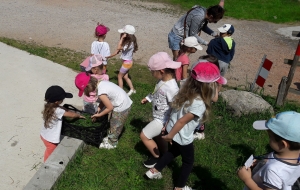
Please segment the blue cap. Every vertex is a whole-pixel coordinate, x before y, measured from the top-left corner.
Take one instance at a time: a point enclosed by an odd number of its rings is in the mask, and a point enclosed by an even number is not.
[[[294,111],[287,111],[277,114],[275,118],[272,118],[267,121],[266,120],[256,121],[253,123],[253,127],[258,130],[265,130],[269,129],[270,130],[279,136],[287,140],[300,143],[300,114]]]

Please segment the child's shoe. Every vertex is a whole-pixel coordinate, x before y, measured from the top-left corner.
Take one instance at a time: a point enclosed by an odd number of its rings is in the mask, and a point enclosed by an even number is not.
[[[151,156],[149,159],[143,162],[144,166],[150,169],[151,168],[153,168],[157,162],[158,162],[159,158],[154,158],[156,157]]]
[[[116,145],[111,145],[107,140],[106,143],[103,139],[103,141],[100,145],[99,148],[102,149],[100,148],[107,149],[113,149],[117,147]]]
[[[198,132],[196,132],[193,134],[194,140],[201,140],[205,139],[205,135],[204,132],[200,133]]]
[[[151,179],[161,179],[162,177],[162,176],[161,172],[155,172],[153,171],[155,170],[151,169],[149,170],[145,173],[148,178]]]
[[[183,190],[196,190],[194,189],[193,189],[187,186],[186,186],[181,189]],[[173,189],[176,190],[176,188]]]
[[[129,96],[136,93],[136,90],[132,90],[132,89],[127,93],[128,95]]]

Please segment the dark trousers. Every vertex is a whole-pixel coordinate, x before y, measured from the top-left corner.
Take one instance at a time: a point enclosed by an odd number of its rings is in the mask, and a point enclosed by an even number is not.
[[[180,155],[181,155],[182,159],[182,164],[180,173],[179,177],[176,181],[175,187],[179,187],[180,188],[184,187],[191,172],[193,167],[194,159],[194,151],[193,142],[189,144],[184,146],[179,144],[174,141],[172,141],[172,145],[171,147],[162,157],[157,163],[154,168],[159,171],[163,171],[161,170],[167,165],[175,158]]]

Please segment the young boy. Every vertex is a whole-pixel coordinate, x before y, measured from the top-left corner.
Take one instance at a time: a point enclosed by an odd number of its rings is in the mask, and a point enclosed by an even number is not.
[[[212,39],[208,45],[206,53],[214,56],[218,58],[219,66],[221,75],[224,76],[228,69],[230,62],[233,58],[235,51],[235,43],[231,36],[234,32],[234,26],[230,24],[226,24],[221,27],[218,28],[218,29],[220,33],[220,37],[219,37]]]
[[[257,164],[253,169],[253,176],[250,168],[246,169],[246,167],[240,167],[237,172],[238,176],[245,184],[247,188],[243,189],[258,190],[269,190],[274,189],[287,190],[291,190],[294,183],[300,176],[299,154],[300,152],[300,114],[296,112],[292,111],[286,111],[276,115],[276,118],[273,118],[267,121],[256,121],[253,123],[253,127],[258,130],[267,130],[269,137],[269,145],[274,151],[265,156],[263,162]]]

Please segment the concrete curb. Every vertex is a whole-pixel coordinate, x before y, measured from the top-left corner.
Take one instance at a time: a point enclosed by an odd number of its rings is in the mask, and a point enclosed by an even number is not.
[[[23,190],[47,190],[52,188],[63,172],[68,164],[75,156],[78,150],[82,150],[84,148],[85,144],[82,140],[77,140],[79,139],[72,138],[65,136],[57,147],[47,160],[39,169],[27,184],[24,188]]]

